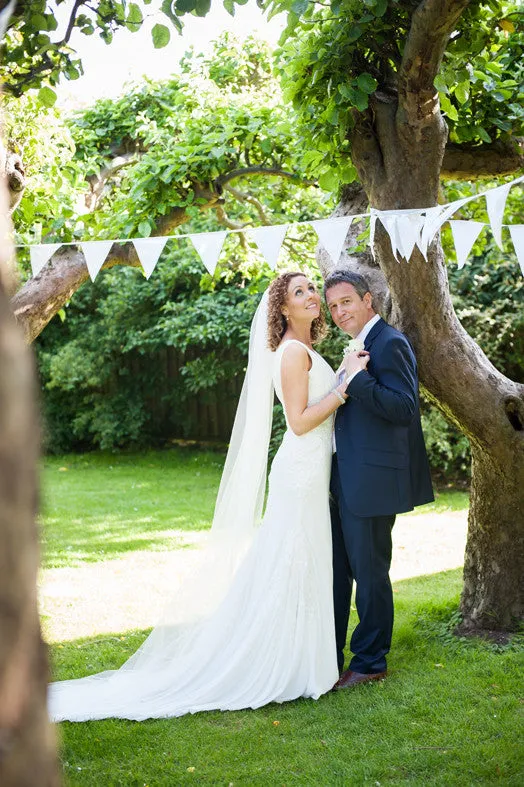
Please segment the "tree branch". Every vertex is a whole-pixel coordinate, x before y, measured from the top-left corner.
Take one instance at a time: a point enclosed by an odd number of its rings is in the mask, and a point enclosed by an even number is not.
[[[219,189],[225,186],[225,184],[235,179],[248,175],[259,175],[283,177],[306,185],[317,186],[316,182],[307,180],[296,174],[285,171],[278,168],[267,168],[260,166],[254,166],[236,169],[221,175],[215,179],[214,184]]]
[[[242,202],[247,202],[253,205],[257,211],[261,221],[265,225],[271,225],[271,220],[267,215],[260,201],[250,194],[243,192],[227,184],[224,188],[238,200]]]
[[[445,151],[440,177],[458,180],[473,180],[477,178],[505,175],[513,173],[524,167],[524,139],[507,142],[496,142],[490,145],[486,144],[475,146],[471,145],[447,144]]]
[[[41,332],[52,318],[67,302],[83,283],[88,280],[89,275],[84,256],[80,248],[73,246],[64,246],[56,252],[36,277],[29,279],[10,301],[17,320],[23,328],[27,342],[32,342]],[[134,267],[140,267],[140,262],[132,242],[122,244],[114,244],[102,267],[106,269],[119,265]],[[185,207],[174,207],[170,213],[157,222],[156,235],[170,235],[174,229],[190,220]],[[212,208],[221,202],[216,193],[198,184],[194,184],[195,199],[201,198],[208,200],[201,205],[201,210]]]
[[[439,70],[442,58],[451,34],[458,20],[468,4],[469,0],[422,0],[413,13],[411,27],[408,34],[398,77],[398,91],[399,111],[406,123],[413,127],[424,125],[438,114],[438,94],[433,84],[435,77]]]
[[[91,213],[98,208],[107,181],[122,169],[136,162],[136,158],[134,153],[129,153],[122,156],[116,157],[111,164],[100,171],[99,175],[93,175],[86,177],[90,187],[90,191],[86,195],[85,200],[86,206]]]

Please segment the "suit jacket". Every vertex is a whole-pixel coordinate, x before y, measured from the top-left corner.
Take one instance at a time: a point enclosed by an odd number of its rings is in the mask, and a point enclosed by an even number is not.
[[[344,406],[338,408],[335,421],[335,435],[338,465],[345,506],[354,514],[360,517],[390,515],[405,512],[434,499],[428,462],[420,420],[417,368],[414,352],[406,336],[380,319],[371,329],[365,341],[365,349],[371,352],[367,370],[361,371],[351,380],[346,391],[349,397]]]

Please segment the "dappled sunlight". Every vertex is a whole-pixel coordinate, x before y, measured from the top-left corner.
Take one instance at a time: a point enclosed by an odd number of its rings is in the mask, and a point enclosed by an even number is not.
[[[135,550],[116,559],[94,562],[85,562],[77,567],[42,569],[39,578],[39,600],[44,636],[48,642],[62,641],[120,630],[151,627],[157,622],[166,603],[175,597],[177,587],[183,574],[190,570],[198,555],[198,546],[205,537],[205,533],[178,533],[176,546],[169,550],[151,551],[149,545],[147,551]]]

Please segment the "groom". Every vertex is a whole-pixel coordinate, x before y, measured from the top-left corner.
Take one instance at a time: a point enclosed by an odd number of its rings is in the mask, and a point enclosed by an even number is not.
[[[338,665],[341,676],[334,688],[341,689],[384,678],[387,674],[386,655],[390,649],[393,624],[393,600],[389,572],[392,548],[391,531],[397,514],[434,500],[430,474],[420,421],[416,359],[408,339],[375,313],[368,284],[364,276],[344,270],[332,272],[325,280],[324,291],[327,304],[334,322],[341,330],[364,343],[364,351],[355,351],[346,356],[345,365],[348,378],[347,401],[337,412],[335,423],[335,453],[333,459],[331,482],[335,623]],[[356,605],[359,621],[351,639],[352,658],[349,669],[342,673],[353,579],[356,583]]]

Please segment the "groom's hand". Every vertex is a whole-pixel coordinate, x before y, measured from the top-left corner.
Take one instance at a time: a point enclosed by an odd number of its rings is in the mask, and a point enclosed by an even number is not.
[[[362,350],[360,351],[350,353],[345,356],[343,362],[344,367],[348,376],[350,376],[359,371],[366,369],[370,358],[369,352]]]

